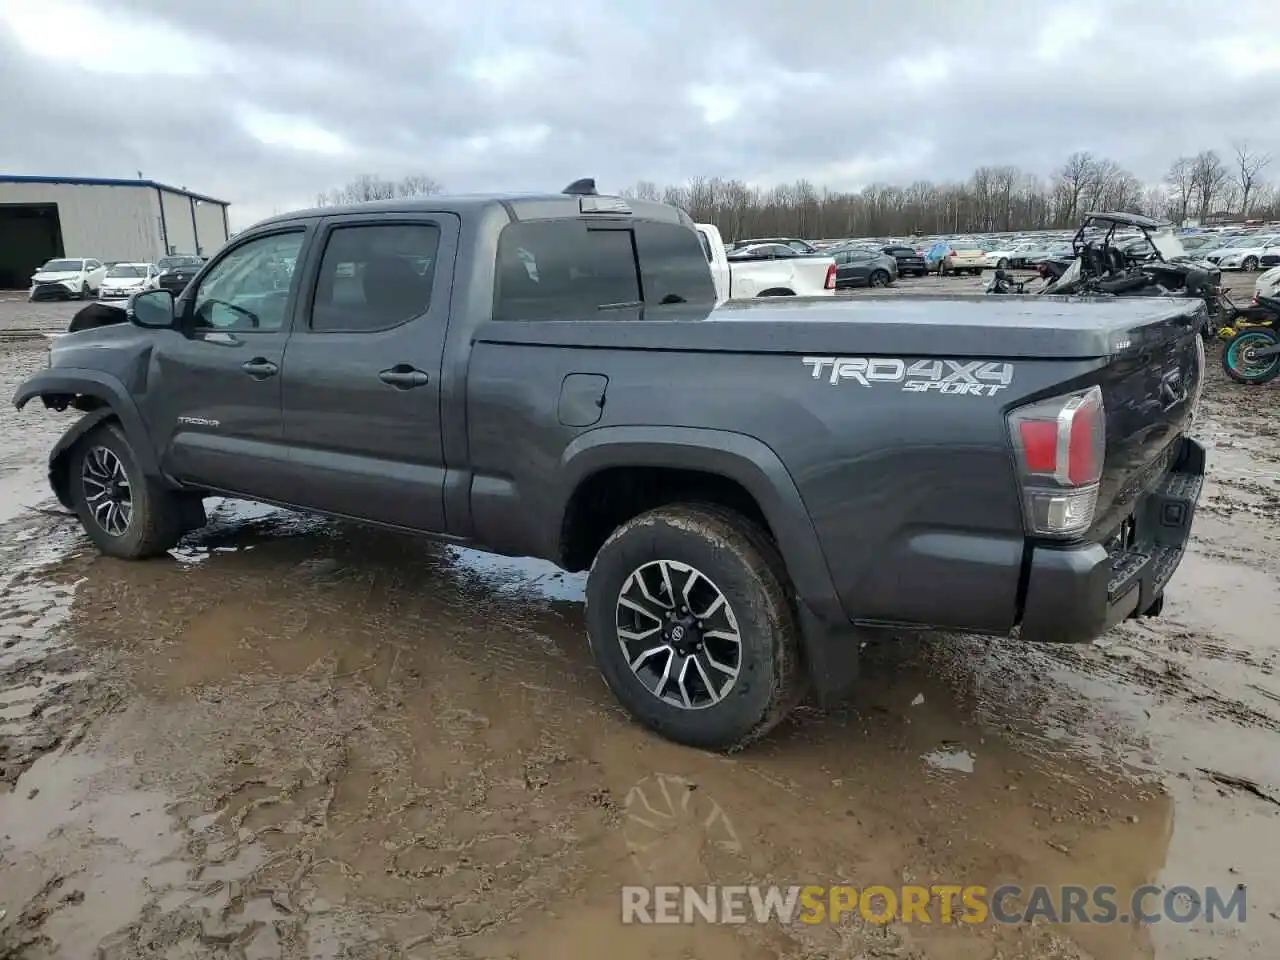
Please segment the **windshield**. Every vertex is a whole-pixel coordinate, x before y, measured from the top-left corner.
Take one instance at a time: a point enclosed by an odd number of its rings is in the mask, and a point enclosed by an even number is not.
[[[1165,261],[1187,256],[1187,252],[1180,239],[1174,232],[1172,227],[1165,227],[1150,233],[1149,238],[1151,243]]]
[[[136,264],[119,264],[111,267],[107,274],[108,278],[145,278],[147,275],[147,270],[145,266]]]
[[[188,256],[177,256],[163,258],[159,261],[158,265],[161,270],[169,270],[177,267],[200,266],[201,262],[199,258]]]
[[[42,272],[77,272],[81,270],[84,262],[80,260],[59,259],[49,261],[40,268]]]

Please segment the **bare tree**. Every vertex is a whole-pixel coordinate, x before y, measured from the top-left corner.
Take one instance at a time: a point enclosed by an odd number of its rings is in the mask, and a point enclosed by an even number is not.
[[[1081,198],[1095,177],[1096,161],[1088,151],[1080,151],[1072,154],[1057,174],[1059,201],[1063,207],[1062,211],[1063,219],[1070,221],[1076,221]]]
[[[442,191],[441,185],[434,179],[424,174],[409,175],[397,181],[385,179],[372,174],[362,174],[342,186],[317,195],[317,206],[321,207],[436,194]]]
[[[1203,223],[1213,211],[1214,201],[1220,201],[1222,189],[1229,179],[1230,173],[1221,160],[1216,151],[1208,150],[1200,153],[1194,158],[1192,173],[1196,193],[1198,197],[1198,218]]]
[[[1233,144],[1237,168],[1237,180],[1240,190],[1240,213],[1248,217],[1251,199],[1261,171],[1269,165],[1272,159],[1270,154],[1256,154],[1251,152],[1246,140],[1238,140]]]
[[[1187,219],[1191,199],[1196,189],[1194,159],[1187,157],[1180,157],[1171,165],[1165,179],[1173,191],[1174,210],[1176,215],[1171,218],[1180,225]]]

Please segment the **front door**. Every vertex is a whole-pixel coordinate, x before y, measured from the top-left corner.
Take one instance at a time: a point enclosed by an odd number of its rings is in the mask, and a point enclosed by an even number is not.
[[[178,301],[176,329],[157,332],[151,359],[144,411],[165,472],[186,484],[263,499],[288,500],[286,455],[282,440],[281,373],[295,297],[294,268],[307,236],[304,224],[247,239],[226,250]]]
[[[285,354],[283,386],[284,433],[293,469],[293,502],[300,506],[426,532],[446,532],[443,504],[445,471],[440,414],[440,377],[459,224],[455,215],[423,213],[330,218],[322,223],[319,263]]]

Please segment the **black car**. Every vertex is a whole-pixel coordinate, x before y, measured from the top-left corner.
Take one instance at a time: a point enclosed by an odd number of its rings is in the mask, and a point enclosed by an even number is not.
[[[203,266],[205,259],[199,256],[187,255],[175,255],[162,258],[157,263],[160,273],[157,282],[159,288],[170,291],[175,297],[180,295],[190,281]]]
[[[898,272],[900,276],[912,275],[922,277],[928,272],[924,256],[917,250],[907,246],[892,245],[882,248],[882,252],[895,260],[898,267]]]

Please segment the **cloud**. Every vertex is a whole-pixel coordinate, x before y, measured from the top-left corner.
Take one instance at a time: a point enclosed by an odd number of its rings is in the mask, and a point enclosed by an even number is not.
[[[1110,156],[1146,180],[1158,180],[1175,156],[1214,147],[1225,154],[1240,136],[1280,157],[1280,133],[1268,112],[1268,92],[1280,87],[1280,58],[1257,32],[1275,13],[1270,0],[1207,7],[1189,0],[1084,0],[1070,7],[985,0],[954,4],[909,0],[887,5],[784,0],[567,0],[562,4],[511,4],[494,0],[223,0],[213,6],[156,0],[0,0],[0,89],[23,93],[0,98],[0,173],[149,177],[229,199],[234,226],[313,202],[316,194],[364,172],[390,178],[424,172],[456,191],[555,189],[583,175],[616,189],[641,179],[677,183],[696,175],[734,177],[764,184],[800,177],[831,187],[965,177],[978,164],[1008,163],[1047,176],[1075,149]]]

